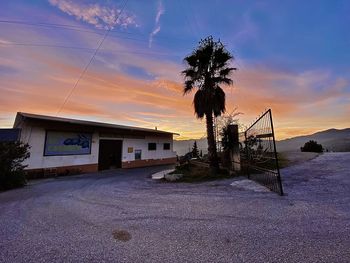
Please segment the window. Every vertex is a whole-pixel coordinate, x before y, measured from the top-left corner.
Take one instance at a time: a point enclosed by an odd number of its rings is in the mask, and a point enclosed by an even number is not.
[[[170,150],[170,143],[164,143],[163,146],[163,150]]]
[[[141,160],[142,150],[135,150],[135,160]]]
[[[149,151],[156,150],[156,143],[148,143],[148,149]]]

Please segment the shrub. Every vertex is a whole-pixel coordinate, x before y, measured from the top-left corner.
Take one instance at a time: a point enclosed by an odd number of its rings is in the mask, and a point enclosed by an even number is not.
[[[301,151],[304,152],[316,152],[318,153],[323,152],[323,148],[322,145],[317,143],[316,141],[311,140],[307,142],[306,142],[302,148],[301,146]]]
[[[192,148],[192,157],[194,158],[198,158],[199,156],[199,151],[197,146],[197,142],[195,140]]]
[[[0,190],[6,190],[21,187],[25,185],[26,185],[26,179],[23,171],[12,171],[11,173],[5,174],[1,174],[0,177]]]
[[[26,183],[26,181],[23,169],[27,166],[22,164],[25,159],[29,158],[30,154],[28,151],[30,146],[21,142],[0,142],[0,190],[5,190],[24,186]]]
[[[232,177],[227,170],[223,169],[219,169],[215,175],[211,173],[209,168],[200,166],[190,163],[185,163],[187,164],[180,165],[176,167],[174,172],[170,173],[173,174],[181,174],[184,176],[175,182],[193,183],[197,183],[206,181],[210,181],[224,179],[232,178]]]

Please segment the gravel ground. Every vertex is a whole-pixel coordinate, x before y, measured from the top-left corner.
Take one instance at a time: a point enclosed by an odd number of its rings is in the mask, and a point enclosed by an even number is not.
[[[227,180],[197,184],[179,184],[155,182],[150,179],[150,174],[170,167],[157,167],[141,169],[111,171],[95,174],[37,181],[22,189],[0,193],[0,262],[182,262],[350,262],[350,153],[326,153],[310,161],[281,170],[287,195],[283,197],[271,192],[257,192],[239,187],[230,186],[233,180]]]

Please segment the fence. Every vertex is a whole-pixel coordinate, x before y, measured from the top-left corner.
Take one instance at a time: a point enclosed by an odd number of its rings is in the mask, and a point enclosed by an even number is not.
[[[261,184],[273,191],[283,196],[283,190],[281,177],[278,162],[272,117],[271,109],[269,109],[260,117],[244,132],[239,134],[240,146],[240,158],[242,170],[246,173],[248,178]]]

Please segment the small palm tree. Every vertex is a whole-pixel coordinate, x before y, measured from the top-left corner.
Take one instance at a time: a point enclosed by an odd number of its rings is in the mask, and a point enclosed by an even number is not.
[[[194,96],[193,104],[196,117],[202,119],[205,115],[206,121],[208,148],[208,155],[210,163],[210,167],[216,169],[219,167],[218,162],[216,144],[214,137],[213,122],[213,117],[219,116],[225,112],[225,93],[219,85],[231,85],[232,81],[229,77],[232,71],[237,69],[229,66],[229,64],[233,57],[226,49],[224,45],[220,41],[214,41],[211,36],[200,41],[199,46],[188,56],[184,58],[184,60],[188,67],[182,73],[184,77],[184,95],[189,93],[196,88],[197,90]]]

